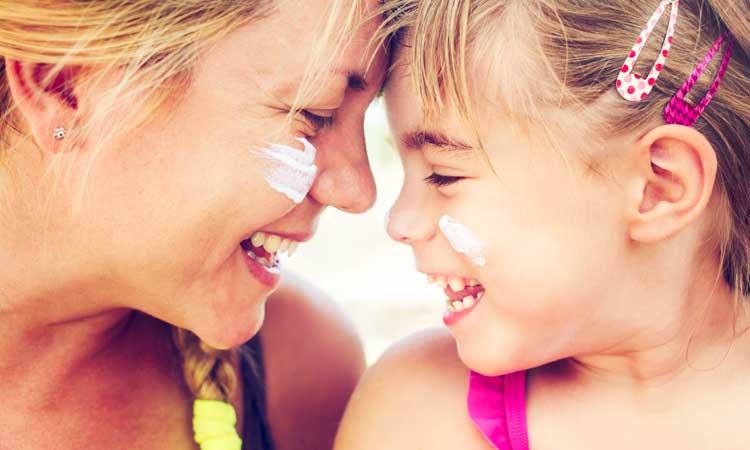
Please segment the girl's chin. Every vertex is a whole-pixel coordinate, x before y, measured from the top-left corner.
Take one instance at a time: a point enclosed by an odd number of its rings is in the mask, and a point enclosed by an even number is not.
[[[462,340],[457,340],[457,349],[459,357],[463,364],[471,370],[480,374],[487,376],[497,376],[515,372],[525,369],[524,364],[512,355],[516,352],[511,349],[504,351],[497,349],[489,348],[486,342],[484,344],[476,342],[462,342]]]

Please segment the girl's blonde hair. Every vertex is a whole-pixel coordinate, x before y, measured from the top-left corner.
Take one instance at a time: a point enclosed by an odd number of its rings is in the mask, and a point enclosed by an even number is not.
[[[662,113],[670,100],[692,73],[722,31],[729,30],[735,41],[732,59],[717,93],[694,127],[708,138],[718,155],[718,183],[724,205],[719,248],[724,279],[734,290],[738,300],[750,294],[750,83],[750,0],[681,0],[677,30],[667,64],[652,93],[645,102],[633,103],[624,101],[616,94],[615,81],[634,41],[661,2],[655,0],[385,0],[382,12],[385,17],[374,42],[389,47],[391,54],[402,53],[408,62],[411,80],[420,99],[427,119],[434,118],[446,104],[454,106],[465,124],[475,124],[479,99],[493,101],[492,107],[504,112],[515,122],[540,125],[547,130],[562,130],[561,115],[551,113],[553,108],[567,108],[593,136],[616,135],[663,123]],[[647,41],[640,59],[640,73],[647,72],[660,50],[667,21],[663,19],[654,36]],[[714,69],[701,76],[687,99],[694,104],[704,96],[713,81],[720,56],[714,59]]]
[[[6,58],[40,64],[43,68],[41,82],[59,92],[62,98],[69,99],[70,86],[60,85],[58,75],[67,68],[79,68],[78,78],[94,80],[112,70],[118,72],[118,81],[105,98],[99,99],[96,111],[82,123],[76,123],[76,134],[84,135],[91,130],[105,130],[103,141],[131,129],[157,112],[165,104],[179,101],[179,95],[190,82],[192,69],[201,51],[240,26],[257,21],[273,13],[280,0],[0,0],[0,163],[13,142],[28,138],[15,111],[5,71]],[[173,343],[181,355],[186,384],[196,399],[229,401],[237,385],[235,370],[236,350],[213,350],[188,330],[173,328]],[[315,93],[318,78],[346,45],[361,12],[359,1],[333,0],[314,46],[308,69],[299,89],[298,100]],[[134,114],[117,125],[107,121],[108,114],[124,105]],[[297,111],[294,104],[290,117]]]

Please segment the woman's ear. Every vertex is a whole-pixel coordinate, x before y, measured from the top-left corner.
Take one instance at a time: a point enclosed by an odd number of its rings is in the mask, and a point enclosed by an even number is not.
[[[667,239],[675,235],[695,221],[705,210],[711,197],[715,183],[717,168],[717,160],[715,151],[703,134],[692,128],[678,125],[663,125],[653,130],[638,140],[632,149],[633,161],[629,194],[628,229],[631,239],[645,243],[652,243]]]
[[[47,64],[23,62],[9,58],[6,62],[6,75],[15,105],[25,120],[37,144],[45,151],[55,152],[60,146],[60,137],[55,138],[55,131],[59,128],[69,130],[78,109],[78,100],[75,93],[74,84],[78,70],[73,68],[65,67],[53,73],[53,66]]]

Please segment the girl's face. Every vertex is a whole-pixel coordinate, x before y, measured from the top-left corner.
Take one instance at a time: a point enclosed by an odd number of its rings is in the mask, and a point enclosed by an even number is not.
[[[479,136],[487,153],[481,151],[473,138],[459,127],[455,109],[447,105],[433,123],[426,123],[408,74],[408,65],[398,63],[389,77],[385,95],[390,125],[398,146],[405,174],[402,192],[391,210],[388,230],[393,239],[412,246],[418,270],[450,286],[446,288],[447,298],[464,300],[446,307],[445,321],[455,337],[461,357],[470,368],[486,374],[498,374],[528,368],[587,351],[600,351],[615,345],[627,323],[633,323],[634,309],[615,294],[620,277],[629,277],[622,263],[628,241],[622,211],[623,195],[615,183],[605,183],[573,156],[564,155],[534,136],[525,136],[513,129],[499,114],[486,114],[479,125]],[[479,242],[482,251],[466,251]]]
[[[272,257],[313,237],[318,217],[327,205],[352,212],[364,211],[374,202],[375,190],[363,142],[363,114],[381,85],[384,61],[379,57],[367,73],[368,56],[363,53],[374,24],[360,28],[353,42],[333,65],[333,70],[323,75],[314,98],[304,99],[301,106],[305,110],[291,123],[287,121],[289,106],[294,102],[315,42],[312,30],[325,19],[326,0],[283,2],[273,16],[237,29],[202,56],[182,101],[102,151],[88,176],[83,206],[76,216],[79,222],[46,229],[55,254],[63,255],[49,271],[50,294],[72,305],[89,299],[107,299],[107,306],[134,308],[194,332],[214,347],[236,346],[256,333],[263,321],[264,303],[280,279]],[[314,160],[317,175],[306,182],[313,160],[304,161],[302,137],[318,150]],[[72,166],[83,174],[86,163]],[[310,158],[313,151],[308,145],[304,157]],[[287,163],[301,157],[295,168]]]

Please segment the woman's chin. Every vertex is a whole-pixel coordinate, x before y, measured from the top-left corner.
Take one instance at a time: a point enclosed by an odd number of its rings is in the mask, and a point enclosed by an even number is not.
[[[193,323],[189,329],[204,342],[215,349],[228,349],[240,346],[256,335],[259,331],[264,321],[265,313],[265,301],[264,301],[245,309],[231,314],[214,314],[211,319],[207,317],[197,323]]]

